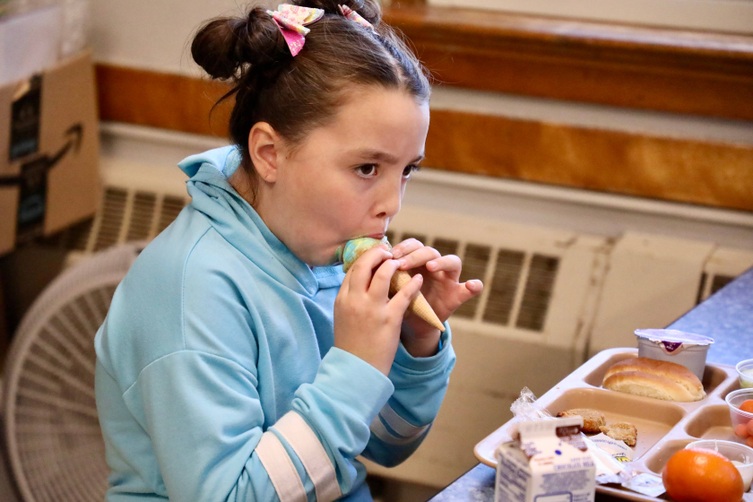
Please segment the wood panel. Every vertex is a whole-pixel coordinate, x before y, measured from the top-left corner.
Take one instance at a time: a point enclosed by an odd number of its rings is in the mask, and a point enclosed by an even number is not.
[[[753,146],[747,146],[666,138],[645,134],[635,134],[456,111],[433,110],[425,165],[444,170],[690,203],[751,211],[753,207],[750,189],[753,185]],[[225,136],[226,107],[219,108],[210,116],[214,100],[227,90],[224,85],[189,77],[101,64],[97,68],[100,116],[102,120],[129,123],[204,135]]]
[[[501,12],[409,5],[385,9],[385,20],[404,32],[422,60],[440,82],[459,87],[627,107],[739,119],[753,120],[753,36],[633,26],[521,15]]]
[[[213,109],[215,102],[230,88],[226,85],[213,81],[179,75],[105,64],[96,64],[96,73],[100,119],[104,121],[114,121],[184,132],[222,137],[226,135],[228,113],[230,102]]]
[[[753,211],[753,146],[676,139],[644,134],[630,133],[453,111],[433,110],[428,140],[426,165],[445,170],[590,190],[747,211]]]

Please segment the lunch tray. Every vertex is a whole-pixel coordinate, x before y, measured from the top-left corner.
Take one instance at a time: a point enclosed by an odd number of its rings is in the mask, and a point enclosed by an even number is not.
[[[696,439],[719,439],[739,441],[733,433],[728,407],[724,400],[726,393],[739,388],[738,377],[732,366],[707,364],[702,382],[707,395],[702,400],[688,403],[661,400],[612,391],[601,387],[604,374],[611,365],[623,359],[637,357],[639,350],[628,348],[608,349],[598,353],[536,400],[536,404],[554,416],[559,412],[573,408],[590,408],[598,410],[604,414],[607,424],[620,421],[632,422],[637,428],[637,442],[633,449],[633,468],[638,471],[649,472],[659,475],[670,456]],[[511,440],[513,418],[476,445],[474,452],[479,461],[492,467],[496,467],[495,449],[502,443]],[[596,491],[620,498],[637,501],[669,500],[666,494],[657,499],[631,491],[616,484],[596,485]],[[744,502],[753,502],[752,488],[743,497]]]

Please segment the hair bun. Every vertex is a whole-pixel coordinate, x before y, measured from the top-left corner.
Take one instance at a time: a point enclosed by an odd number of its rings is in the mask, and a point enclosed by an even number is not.
[[[278,59],[281,51],[285,49],[276,25],[264,9],[256,7],[250,10],[246,18],[236,17],[221,17],[210,20],[199,29],[191,45],[192,58],[212,77],[219,79],[240,78],[245,67],[265,64]]]
[[[374,0],[347,0],[341,3],[347,6],[361,15],[365,19],[375,27],[378,25],[381,20],[382,13],[380,4]]]

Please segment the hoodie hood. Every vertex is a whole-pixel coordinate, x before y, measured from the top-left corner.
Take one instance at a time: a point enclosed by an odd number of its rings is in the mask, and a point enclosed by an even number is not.
[[[274,235],[251,205],[230,185],[228,178],[240,166],[241,155],[236,146],[225,146],[187,157],[177,165],[188,175],[187,188],[192,200],[190,206],[205,216],[213,228],[234,247],[252,261],[275,277],[281,278],[288,277],[287,286],[295,288],[295,281],[311,295],[321,287],[329,287],[340,284],[344,275],[340,267],[317,267],[313,269],[294,255],[283,242]]]
[[[202,165],[206,163],[218,170],[225,178],[229,178],[233,174],[240,164],[242,157],[240,152],[236,146],[225,146],[190,156],[181,161],[178,165],[185,174],[190,178],[194,176]]]

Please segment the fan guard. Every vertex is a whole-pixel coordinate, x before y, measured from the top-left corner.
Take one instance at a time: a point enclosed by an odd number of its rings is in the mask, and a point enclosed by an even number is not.
[[[100,502],[104,499],[109,471],[105,461],[104,444],[99,426],[95,400],[94,385],[95,356],[93,339],[107,312],[115,289],[143,247],[142,243],[129,243],[91,255],[65,270],[45,288],[24,316],[14,336],[6,362],[3,381],[4,430],[7,454],[13,476],[23,500],[31,502]]]

